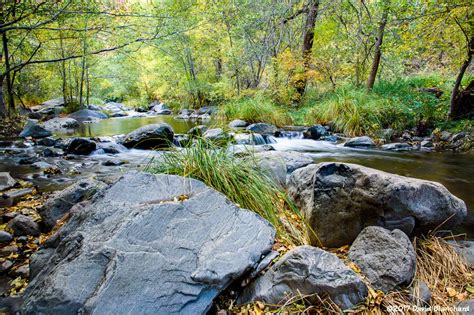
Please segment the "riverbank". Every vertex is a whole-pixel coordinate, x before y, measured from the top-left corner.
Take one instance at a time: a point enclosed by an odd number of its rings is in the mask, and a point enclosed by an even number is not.
[[[414,135],[390,136],[392,143],[387,143],[381,138],[347,137],[324,125],[279,127],[266,123],[250,124],[239,119],[225,125],[216,118],[216,110],[208,108],[206,112],[182,111],[176,116],[123,110],[127,115],[108,119],[92,108],[66,117],[55,116],[54,109],[39,121],[30,121],[22,131],[23,137],[1,141],[1,171],[9,171],[14,178],[31,182],[40,193],[32,196],[30,190],[15,199],[7,189],[2,197],[12,205],[2,209],[4,229],[13,237],[1,247],[10,253],[2,259],[9,277],[4,295],[22,293],[31,278],[33,284],[22,298],[2,300],[12,307],[38,307],[37,300],[56,298],[63,289],[50,282],[65,270],[84,267],[81,257],[70,261],[62,255],[62,248],[70,246],[77,227],[86,238],[76,254],[89,261],[92,252],[105,250],[94,223],[97,218],[110,216],[108,204],[121,196],[129,197],[130,207],[147,207],[134,187],[146,187],[156,181],[144,175],[136,177],[130,171],[147,169],[155,172],[188,176],[202,180],[206,186],[224,194],[238,205],[258,213],[270,223],[276,234],[275,238],[256,236],[263,248],[246,251],[251,257],[258,256],[251,266],[235,265],[238,270],[253,270],[253,273],[233,273],[228,279],[223,273],[208,281],[206,268],[201,280],[193,274],[189,280],[204,290],[216,290],[220,293],[204,303],[216,312],[269,311],[276,304],[272,297],[253,290],[249,284],[269,281],[260,273],[279,275],[278,267],[284,260],[300,265],[299,254],[334,261],[325,267],[323,274],[337,272],[351,289],[342,289],[330,281],[331,289],[320,289],[321,283],[311,283],[312,290],[321,293],[317,300],[305,295],[306,301],[291,299],[278,306],[293,311],[309,308],[336,312],[348,308],[367,313],[407,304],[414,305],[414,290],[424,283],[429,288],[431,305],[451,307],[459,302],[474,298],[470,288],[472,268],[444,239],[446,232],[425,239],[414,237],[439,227],[472,230],[471,212],[472,162],[471,153],[452,153],[469,146],[473,133],[435,133],[429,138],[418,138]],[[289,212],[295,202],[295,209],[321,209],[304,198],[308,193],[300,190],[299,179],[309,178],[314,170],[326,185],[322,191],[339,187],[338,181],[364,183],[357,191],[370,188],[374,195],[356,198],[364,211],[382,199],[383,219],[367,214],[368,222],[358,222],[354,218],[340,224],[337,217],[325,226],[338,225],[354,232],[349,240],[338,236],[329,242],[323,226],[312,226],[311,230],[319,236],[315,242],[298,212]],[[387,244],[403,244],[397,252],[373,254],[401,258],[409,254],[417,268],[412,268],[405,260],[397,265],[407,268],[399,271],[394,265],[391,272],[404,275],[391,289],[379,288],[370,268],[364,269],[364,262],[354,257],[356,239],[369,232],[359,228],[375,223],[383,227],[370,238]],[[198,211],[204,203],[214,215],[213,227],[226,227],[229,221],[216,222],[219,215],[206,199],[187,190],[181,194],[179,181],[174,192],[169,192],[159,184],[154,192],[166,194],[161,197],[153,196],[152,206],[158,197],[160,207],[176,207]],[[257,188],[266,183],[278,186],[276,206],[264,206],[260,212],[254,209],[260,197],[247,204],[235,198],[245,191],[245,185]],[[112,228],[110,238],[121,241],[110,245],[122,256],[132,258],[125,253],[134,246],[141,246],[148,259],[155,256],[155,248],[142,244],[141,235],[135,235],[125,246]],[[337,209],[349,194],[338,188],[324,204],[332,209]],[[14,219],[37,229],[21,242]],[[245,245],[251,234],[239,232],[242,227],[230,226],[236,234],[222,234]],[[200,261],[209,261],[209,272],[221,267],[200,250],[200,245],[192,245],[189,250],[199,252]],[[91,132],[95,129],[114,133],[107,136],[94,134],[87,138],[73,135],[85,127]],[[254,186],[246,182],[255,166],[266,181]],[[132,277],[139,283],[147,280],[127,266],[120,273],[125,278]],[[450,191],[438,184],[384,173],[377,169],[414,177],[419,177],[442,182]],[[189,231],[189,237],[194,241],[197,225],[208,231],[209,223],[197,221]],[[236,169],[248,175],[237,176],[232,190],[224,190]],[[177,211],[176,225],[187,224],[188,216]],[[430,216],[419,216],[425,200],[433,212]],[[189,240],[183,240],[161,250],[171,250],[170,255]],[[216,256],[232,254],[234,250],[216,246]],[[289,288],[301,292],[300,282],[287,279]],[[150,233],[160,233],[151,243],[166,236],[161,228],[153,227]],[[119,263],[106,249],[106,265]],[[158,183],[176,180],[172,175],[159,175]],[[83,284],[89,287],[104,285],[90,278]],[[394,228],[404,232],[387,238],[383,235]],[[34,288],[53,286],[50,296]],[[404,183],[388,192],[384,177],[388,183]],[[434,265],[442,269],[442,279],[432,274]],[[405,197],[404,190],[416,190],[417,198]],[[123,217],[114,217],[118,227],[129,213],[124,210]],[[105,122],[120,129],[95,128]],[[30,274],[17,275],[28,262]],[[250,158],[251,168],[244,168],[240,162]],[[264,209],[277,209],[283,201],[281,213],[272,213]],[[145,221],[159,223],[159,219],[150,214]],[[368,169],[340,162],[358,163],[375,169]],[[408,213],[399,218],[400,202]],[[173,122],[178,122],[176,129],[184,128],[182,133],[174,133]],[[30,211],[24,201],[36,200]],[[154,104],[160,111],[169,110],[161,104]],[[217,171],[213,181],[208,181],[212,170]],[[101,232],[110,230],[106,219]],[[117,191],[108,199],[102,199],[110,191]],[[442,203],[443,198],[452,199],[449,206]],[[468,208],[455,197],[451,193],[465,200]],[[210,160],[227,158],[215,165]],[[440,256],[432,257],[433,245]],[[290,197],[286,206],[284,202],[287,191]],[[29,256],[41,248],[32,261]],[[235,163],[228,176],[225,170]],[[57,191],[45,201],[49,191]],[[269,192],[261,192],[257,196],[268,196]],[[72,217],[72,221],[53,233]],[[173,288],[172,292],[181,292],[183,288]],[[144,296],[137,296],[134,302],[138,303]],[[330,172],[319,170],[329,165]],[[341,167],[346,171],[330,173]],[[456,218],[451,227],[447,222],[454,219],[450,214]],[[100,260],[92,268],[103,266]],[[213,242],[203,237],[203,244]],[[305,212],[306,223],[311,217]],[[190,171],[199,164],[197,172]],[[173,160],[184,164],[173,165]],[[154,272],[167,271],[165,267]],[[54,303],[47,307],[60,307]],[[145,125],[136,129],[137,123]]]

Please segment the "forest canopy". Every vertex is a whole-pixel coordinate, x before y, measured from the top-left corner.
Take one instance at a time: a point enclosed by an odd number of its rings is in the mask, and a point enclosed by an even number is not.
[[[24,1],[3,1],[0,28],[2,39],[2,112],[11,112],[61,95],[74,109],[98,102],[119,101],[135,107],[144,106],[156,99],[178,108],[196,108],[201,106],[245,102],[251,99],[292,108],[309,108],[305,113],[332,95],[346,95],[355,100],[366,97],[369,90],[375,93],[371,99],[392,96],[388,103],[403,103],[414,96],[401,95],[407,85],[413,88],[439,88],[445,91],[445,100],[436,108],[421,109],[433,115],[467,118],[466,110],[457,98],[472,81],[473,21],[472,1],[463,0],[302,0],[264,0],[260,1],[236,0],[184,0],[180,1],[122,0],[113,1],[71,0],[28,0]],[[419,110],[426,102],[411,104],[409,110]],[[321,118],[325,114],[320,112],[313,115]]]

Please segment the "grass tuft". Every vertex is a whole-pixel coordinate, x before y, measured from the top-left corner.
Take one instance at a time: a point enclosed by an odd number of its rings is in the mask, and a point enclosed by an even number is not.
[[[222,105],[220,108],[219,114],[220,118],[225,120],[242,119],[250,123],[264,122],[271,123],[279,127],[292,124],[292,119],[287,109],[281,107],[277,105],[270,99],[260,95],[252,97],[244,97],[230,101]]]
[[[270,222],[276,229],[278,238],[287,244],[298,245],[305,243],[305,236],[298,231],[299,227],[295,226],[295,221],[302,223],[300,212],[289,199],[281,188],[262,170],[256,167],[256,162],[252,156],[238,159],[229,155],[225,149],[199,139],[192,146],[165,153],[159,160],[150,164],[148,172],[171,174],[194,178],[202,181],[207,185],[222,193],[239,206],[255,212]]]

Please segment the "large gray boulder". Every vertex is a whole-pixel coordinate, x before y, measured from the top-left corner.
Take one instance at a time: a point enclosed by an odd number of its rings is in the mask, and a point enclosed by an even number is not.
[[[308,223],[317,234],[325,247],[337,247],[352,243],[364,227],[374,225],[393,229],[397,228],[409,235],[413,233],[423,233],[442,224],[444,228],[449,228],[462,222],[467,213],[466,205],[463,201],[453,195],[441,184],[434,182],[396,175],[358,165],[346,163],[327,162],[301,168],[292,173],[289,180],[288,189],[289,195],[303,212]],[[318,239],[313,236],[311,240],[312,244],[319,245]],[[334,229],[335,226],[344,228]]]
[[[257,153],[254,156],[257,162],[258,167],[262,169],[273,179],[282,186],[285,187],[287,182],[287,176],[294,172],[297,169],[308,165],[314,163],[314,161],[308,154],[290,151],[289,152],[279,151],[266,151]]]
[[[49,120],[43,123],[43,127],[47,130],[52,131],[58,131],[75,129],[79,127],[80,127],[80,125],[78,121],[72,118],[68,117],[57,117]]]
[[[22,314],[52,313],[57,314],[76,314],[80,312],[92,314],[205,314],[210,308],[215,297],[232,282],[256,267],[263,256],[271,251],[275,232],[269,223],[254,213],[236,206],[223,195],[196,180],[170,175],[156,175],[132,172],[127,174],[74,215],[71,219],[45,246],[53,249],[50,256],[35,260],[35,270],[41,270],[32,280],[24,295]]]
[[[10,174],[9,172],[0,172],[0,192],[11,188],[15,186],[17,182]]]
[[[282,305],[290,299],[299,296],[310,296],[306,299],[317,301],[315,294],[322,295],[327,294],[342,310],[350,308],[364,300],[368,291],[366,286],[356,273],[349,268],[335,255],[319,248],[308,246],[300,246],[287,253],[263,275],[257,278],[247,286],[237,300],[238,305],[259,301],[270,304]]]
[[[277,130],[277,129],[274,125],[266,123],[256,123],[249,125],[246,129],[249,131],[256,133],[263,134],[268,134],[273,135]]]
[[[39,213],[46,228],[51,229],[56,225],[57,220],[61,219],[74,205],[85,200],[90,199],[99,191],[103,190],[107,186],[103,182],[92,179],[83,179],[61,191],[55,192],[39,210]]]
[[[24,128],[19,135],[21,137],[25,137],[23,138],[29,137],[36,138],[36,139],[48,137],[52,135],[52,133],[39,125],[36,122],[32,121],[28,121]]]
[[[406,234],[399,230],[390,231],[384,228],[376,226],[371,226],[364,229],[356,239],[350,248],[348,255],[349,259],[356,263],[375,289],[388,292],[400,286],[410,284],[414,276],[416,268],[416,257],[414,248]]]
[[[101,112],[88,109],[83,109],[81,110],[80,110],[70,114],[69,117],[74,119],[80,122],[89,121],[94,121],[108,118],[109,117],[105,114]]]
[[[173,129],[168,124],[164,123],[154,124],[145,126],[137,129],[128,134],[123,141],[123,145],[128,148],[147,149],[160,148],[164,147],[168,147],[172,145],[174,134]]]

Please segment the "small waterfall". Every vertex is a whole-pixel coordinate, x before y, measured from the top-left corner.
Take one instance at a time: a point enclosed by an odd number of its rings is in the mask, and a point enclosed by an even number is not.
[[[242,133],[240,134],[236,134],[235,133],[234,138],[237,144],[244,145],[263,145],[267,143],[264,137],[260,134],[248,134]]]
[[[276,142],[271,145],[275,150],[280,151],[288,151],[311,152],[337,152],[350,151],[350,149],[335,144],[327,141],[317,141],[309,139],[299,139],[279,138],[275,138]]]

